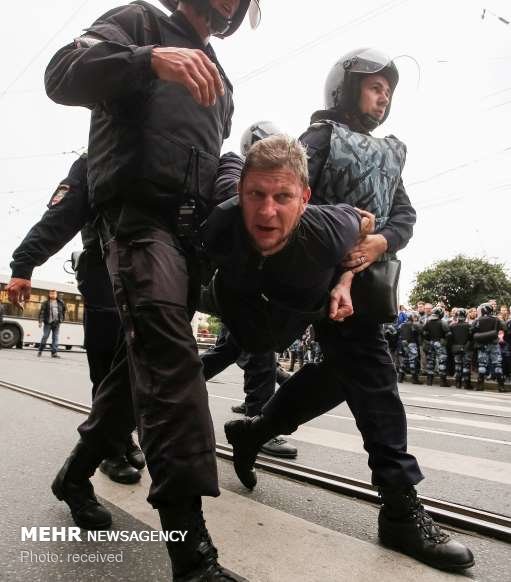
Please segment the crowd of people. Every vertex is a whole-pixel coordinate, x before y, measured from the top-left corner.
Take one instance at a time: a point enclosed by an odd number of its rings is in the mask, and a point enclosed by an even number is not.
[[[14,252],[8,298],[17,305],[30,294],[32,272],[81,230],[85,251],[76,271],[85,303],[85,340],[93,390],[91,413],[78,429],[80,438],[53,480],[52,493],[69,506],[75,524],[88,530],[112,527],[112,513],[96,499],[90,477],[107,459],[132,458],[132,432],[136,429],[151,479],[148,501],[159,514],[163,531],[187,531],[183,541],[166,543],[175,582],[242,582],[245,578],[221,566],[202,514],[202,496],[219,496],[214,433],[205,381],[241,357],[245,368],[269,388],[250,415],[225,423],[225,434],[233,449],[233,467],[243,486],[256,487],[255,459],[260,450],[309,421],[346,401],[355,418],[382,503],[377,530],[382,543],[439,569],[463,570],[475,564],[472,552],[441,529],[423,507],[415,487],[424,477],[417,460],[407,449],[406,414],[397,389],[397,375],[381,325],[383,321],[371,297],[364,305],[369,277],[357,277],[387,267],[410,241],[417,216],[401,179],[407,146],[393,135],[378,139],[370,133],[386,120],[400,76],[394,61],[376,49],[360,49],[342,55],[332,67],[325,83],[325,109],[312,113],[310,125],[298,140],[285,135],[264,136],[251,129],[252,146],[246,151],[221,155],[222,143],[230,134],[234,106],[232,86],[209,41],[211,36],[225,38],[235,33],[248,13],[257,22],[257,0],[161,0],[168,13],[140,0],[109,11],[52,57],[45,74],[46,94],[57,103],[91,109],[88,155],[77,160],[50,200],[47,211]],[[200,357],[189,320],[197,308],[219,316],[226,328],[223,344]],[[312,360],[275,389],[276,355],[313,324],[306,357]],[[354,316],[350,295],[357,288],[360,296]],[[204,254],[215,269],[205,278]],[[436,351],[436,328],[429,339]]]
[[[434,376],[439,375],[441,386],[449,386],[448,377],[453,377],[457,388],[482,390],[485,380],[489,378],[497,382],[499,391],[506,392],[511,391],[509,384],[511,380],[511,323],[509,307],[504,305],[497,307],[497,300],[491,299],[477,307],[454,307],[449,310],[442,301],[435,306],[431,303],[420,301],[411,309],[401,305],[399,314],[395,323],[385,325],[385,335],[399,373],[399,378],[402,382],[409,373],[414,384],[423,384],[419,377],[421,373],[426,375],[427,384],[432,385]]]
[[[412,307],[401,306],[395,322],[384,325],[384,335],[398,373],[398,378],[401,383],[409,377],[412,383],[422,385],[421,376],[425,376],[427,385],[432,385],[435,375],[439,377],[441,387],[451,386],[448,378],[452,377],[457,388],[483,390],[485,379],[496,381],[500,392],[511,392],[511,325],[510,308],[502,304],[498,309],[496,300],[491,300],[478,307],[447,309],[442,301],[436,305],[421,301]],[[307,363],[317,363],[322,361],[322,352],[320,344],[315,338],[313,326],[309,326],[304,334],[278,355],[279,359],[287,363],[287,369],[291,372]],[[483,338],[475,336],[481,321],[490,323],[489,333]],[[430,326],[439,328],[431,333]],[[439,324],[431,323],[435,321],[445,322]]]

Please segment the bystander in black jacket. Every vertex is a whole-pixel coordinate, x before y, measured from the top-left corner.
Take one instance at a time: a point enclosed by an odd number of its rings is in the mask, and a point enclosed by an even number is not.
[[[50,321],[50,300],[47,300],[42,303],[39,314],[39,323],[58,325],[64,321],[65,317],[66,309],[65,304],[62,300],[57,298],[56,300],[58,308],[58,319]]]

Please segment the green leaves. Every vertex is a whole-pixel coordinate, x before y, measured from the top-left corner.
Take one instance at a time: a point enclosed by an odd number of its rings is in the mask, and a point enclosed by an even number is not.
[[[458,254],[454,259],[441,261],[417,274],[415,282],[415,286],[410,295],[410,302],[415,303],[420,300],[435,304],[439,301],[443,301],[450,307],[472,307],[490,299],[496,299],[498,305],[504,304],[509,306],[511,302],[511,281],[502,264],[490,262],[484,259],[466,257]]]

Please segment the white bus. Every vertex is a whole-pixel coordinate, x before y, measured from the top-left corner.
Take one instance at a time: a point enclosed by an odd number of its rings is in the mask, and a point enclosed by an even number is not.
[[[30,298],[25,304],[23,311],[10,304],[5,288],[11,277],[0,275],[0,301],[4,309],[4,321],[0,328],[0,342],[3,348],[21,348],[25,346],[34,346],[39,344],[43,330],[39,328],[38,321],[41,304],[47,299],[49,290],[56,290],[59,298],[66,304],[66,319],[60,326],[59,339],[59,346],[68,350],[74,347],[83,347],[83,299],[75,283],[60,283],[32,280],[32,288]]]

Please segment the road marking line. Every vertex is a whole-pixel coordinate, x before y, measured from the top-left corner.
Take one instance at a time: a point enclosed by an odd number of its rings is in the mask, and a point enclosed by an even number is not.
[[[414,446],[408,451],[418,457],[419,465],[443,471],[511,485],[511,464],[498,461],[493,461],[476,457],[421,447]],[[301,426],[292,436],[298,440],[337,449],[366,455],[360,435],[352,435],[309,426]]]

